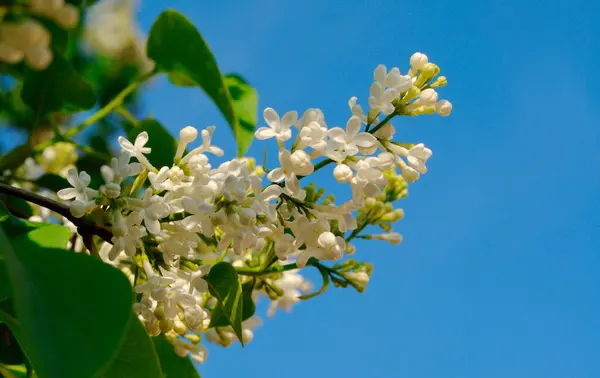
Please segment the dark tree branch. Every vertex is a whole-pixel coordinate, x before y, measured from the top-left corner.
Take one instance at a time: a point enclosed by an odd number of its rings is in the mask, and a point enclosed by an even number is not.
[[[108,230],[97,225],[85,217],[81,218],[76,218],[70,213],[69,206],[29,191],[14,187],[10,185],[0,182],[0,192],[11,196],[20,198],[24,200],[46,208],[63,216],[77,226],[78,233],[83,236],[88,235],[94,235],[98,236],[107,242],[112,243],[112,233]]]

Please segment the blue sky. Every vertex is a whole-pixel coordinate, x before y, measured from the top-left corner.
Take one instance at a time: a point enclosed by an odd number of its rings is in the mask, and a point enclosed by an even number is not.
[[[423,142],[433,150],[429,173],[413,186],[403,205],[407,215],[397,228],[406,238],[398,248],[376,242],[358,242],[358,257],[376,264],[372,281],[365,294],[339,289],[296,307],[292,314],[279,313],[256,332],[255,340],[244,349],[211,347],[207,363],[199,368],[204,377],[375,377],[579,378],[600,377],[600,130],[594,106],[600,104],[598,67],[600,63],[600,3],[591,1],[352,1],[236,1],[208,2],[173,0],[167,4],[187,14],[204,34],[224,72],[239,72],[259,90],[261,109],[270,106],[280,111],[322,107],[329,125],[344,124],[348,115],[346,102],[353,94],[366,101],[374,67],[380,63],[407,70],[410,54],[422,51],[441,67],[450,84],[439,92],[455,105],[452,117],[418,117],[395,122],[399,138],[407,142]],[[146,94],[146,109],[174,131],[189,124],[199,127],[217,124],[217,144],[230,147],[234,139],[220,115],[200,90],[176,88],[159,79]],[[167,2],[144,0],[139,18],[145,31]],[[260,157],[264,144],[256,142],[249,153]]]

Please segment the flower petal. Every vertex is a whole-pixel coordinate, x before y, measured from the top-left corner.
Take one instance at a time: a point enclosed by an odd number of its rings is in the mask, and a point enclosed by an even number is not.
[[[285,175],[282,168],[277,168],[268,173],[267,177],[270,181],[275,182],[281,182],[285,177]]]
[[[68,170],[67,176],[67,180],[73,187],[77,187],[79,184],[79,179],[78,174],[76,169],[72,168]]]
[[[62,189],[57,192],[58,197],[63,200],[68,200],[76,197],[78,193],[78,191],[74,188],[65,188],[67,189]]]
[[[368,133],[364,132],[357,134],[353,139],[353,141],[357,146],[364,147],[370,147],[376,144],[377,143],[377,139],[372,135]]]
[[[296,124],[298,119],[298,113],[295,111],[288,111],[290,112],[286,112],[281,121],[281,123],[283,127],[289,127]]]
[[[278,114],[274,109],[270,108],[266,108],[263,113],[264,117],[264,118],[267,123],[272,129],[276,129],[279,128],[279,123],[280,119]]]
[[[133,153],[134,153],[135,149],[134,145],[127,139],[121,136],[118,137],[118,142],[122,148],[126,151]]]
[[[134,146],[141,149],[148,141],[149,139],[148,133],[145,131],[144,131],[137,136],[135,140]]]
[[[265,140],[274,137],[276,134],[272,128],[262,127],[260,127],[255,133],[255,135],[256,139],[261,140]]]
[[[360,130],[362,124],[360,118],[356,116],[352,116],[348,121],[346,127],[346,135],[347,133],[349,139],[353,139],[358,133]]]

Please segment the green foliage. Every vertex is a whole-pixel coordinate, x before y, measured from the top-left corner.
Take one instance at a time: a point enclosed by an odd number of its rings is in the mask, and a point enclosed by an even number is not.
[[[54,58],[50,66],[46,69],[42,71],[38,71],[27,69],[25,73],[24,84],[21,94],[23,101],[33,109],[36,114],[40,115],[58,111],[74,112],[89,109],[95,105],[96,101],[96,96],[90,83],[79,74],[69,62],[68,60],[56,51]]]
[[[185,16],[174,10],[167,10],[162,13],[152,26],[147,44],[147,55],[156,62],[158,70],[169,74],[172,84],[187,86],[195,85],[203,89],[218,107],[231,127],[238,142],[238,154],[242,156],[249,144],[248,130],[253,129],[256,121],[256,115],[252,118],[251,113],[255,111],[255,93],[243,79],[236,77],[224,78],[221,74],[216,61],[207,44],[197,29]],[[238,105],[230,92],[230,85],[240,90],[235,93],[241,98]]]
[[[2,194],[0,194],[0,202],[3,202],[10,212],[21,218],[28,218],[33,215],[33,211],[31,207],[28,202],[20,198],[16,198],[12,197]]]
[[[129,282],[121,272],[89,256],[63,250],[70,234],[65,227],[54,225],[34,229],[26,234],[7,240],[4,231],[0,231],[0,251],[5,258],[6,272],[11,283],[17,321],[8,324],[40,377],[52,377],[77,378],[93,376],[111,360],[121,343],[131,312],[131,299]]]
[[[157,354],[152,341],[146,330],[137,318],[136,314],[132,313],[127,332],[118,354],[112,362],[109,368],[101,374],[102,378],[163,378]]]
[[[238,155],[242,156],[248,149],[254,137],[255,128],[257,123],[258,103],[258,94],[256,90],[246,82],[244,78],[237,74],[228,74],[223,77],[233,102],[233,106],[239,121],[239,134],[237,135],[238,149]]]
[[[242,288],[237,274],[234,267],[230,263],[224,262],[220,262],[213,266],[205,279],[208,283],[210,294],[216,298],[220,307],[220,310],[229,322],[238,338],[243,346],[242,329]]]
[[[253,316],[256,310],[256,306],[253,300],[252,295],[253,290],[254,286],[254,282],[252,281],[246,283],[242,285],[242,321],[246,320]],[[211,316],[211,320],[210,327],[222,327],[231,325],[227,317],[224,313],[222,307],[219,303],[212,312]]]
[[[56,192],[62,189],[69,187],[70,185],[66,179],[62,177],[55,174],[44,174],[36,180],[36,184],[39,186]]]
[[[127,124],[125,126],[128,139],[133,143],[137,135],[145,130],[150,137],[146,147],[149,147],[153,150],[147,156],[149,160],[157,164],[159,170],[163,166],[171,166],[177,149],[177,142],[165,127],[155,119],[148,118],[135,125]]]
[[[166,378],[172,377],[177,378],[200,378],[199,374],[196,370],[189,357],[182,358],[176,354],[171,343],[163,336],[162,336],[152,338],[156,352],[159,358],[163,373]]]

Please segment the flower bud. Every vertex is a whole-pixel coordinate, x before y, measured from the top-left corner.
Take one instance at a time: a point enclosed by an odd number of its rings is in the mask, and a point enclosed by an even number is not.
[[[403,239],[402,235],[398,233],[394,232],[389,232],[391,233],[375,235],[370,235],[372,240],[381,240],[389,242],[394,245],[397,245],[401,243]]]
[[[170,331],[173,329],[174,321],[168,318],[164,318],[164,319],[159,320],[159,324],[161,331],[165,333]]]
[[[18,63],[23,60],[24,56],[24,52],[21,50],[9,44],[5,43],[0,43],[0,62],[5,62],[10,64],[14,64]]]
[[[335,247],[337,244],[336,238],[334,234],[330,232],[322,232],[318,238],[318,243],[321,248],[328,249]]]
[[[161,333],[161,329],[159,323],[159,321],[155,320],[151,321],[150,321],[146,324],[146,328],[148,332],[151,336],[159,336]]]
[[[252,341],[254,337],[254,332],[248,329],[243,329],[242,334],[242,339],[244,343],[248,343]]]
[[[192,142],[197,138],[198,134],[198,130],[191,126],[187,126],[180,130],[179,135],[179,142],[174,159],[174,161],[178,163],[181,159],[186,148],[188,144]]]
[[[368,274],[367,273],[362,271],[357,271],[359,272],[349,272],[344,274],[345,278],[354,282],[361,285],[365,285],[369,283],[370,278]]]
[[[414,84],[416,86],[420,88],[421,87],[430,80],[438,74],[440,70],[438,66],[432,63],[426,63],[420,70],[419,76],[417,78]]]
[[[400,103],[404,105],[411,101],[412,100],[420,96],[421,92],[421,91],[418,87],[414,86],[413,85],[406,93],[400,102]]]
[[[432,88],[428,88],[421,91],[420,98],[420,100],[423,105],[431,105],[436,103],[438,99],[438,95],[436,91]]]
[[[53,12],[52,15],[54,19],[58,25],[65,29],[72,29],[78,25],[79,19],[79,10],[74,6],[70,4],[65,4],[63,7]]]
[[[445,100],[442,100],[436,103],[436,109],[437,113],[441,116],[449,116],[451,113],[452,109],[452,105],[449,101]]]
[[[334,177],[338,182],[343,183],[347,182],[351,180],[353,176],[353,173],[350,167],[344,164],[338,164],[335,168],[333,172]]]
[[[416,70],[420,70],[427,62],[428,64],[428,59],[427,55],[424,54],[419,52],[415,52],[411,57],[410,60],[410,65]]]
[[[402,176],[406,181],[411,183],[417,181],[419,178],[420,174],[414,169],[408,166],[404,166],[406,167],[402,167]]]
[[[436,80],[436,81],[429,86],[432,88],[439,88],[443,87],[447,85],[447,78],[444,76],[439,76]]]
[[[304,175],[310,174],[315,170],[312,164],[310,156],[306,152],[302,150],[296,150],[290,155],[290,160],[293,166],[297,169],[299,174]]]
[[[50,64],[53,58],[53,54],[51,50],[45,45],[39,45],[27,49],[25,52],[25,61],[32,69],[40,71],[46,69]]]
[[[87,208],[87,204],[84,201],[76,200],[70,204],[69,210],[71,214],[72,215],[77,218],[80,218],[84,216],[86,212]]]
[[[429,114],[429,115],[434,114],[435,114],[436,110],[436,106],[432,104],[433,105],[420,106],[410,112],[411,115],[415,116]]]
[[[179,134],[180,142],[186,143],[190,143],[194,141],[197,138],[198,134],[198,130],[192,126],[187,126],[180,130]]]
[[[120,185],[113,182],[106,184],[102,187],[101,191],[106,197],[111,199],[115,199],[119,197],[121,192],[121,187]]]
[[[173,326],[173,330],[177,333],[181,335],[183,335],[186,333],[187,329],[187,328],[184,323],[179,320],[180,319],[175,319]]]
[[[65,0],[30,0],[30,4],[31,8],[34,12],[44,13],[53,11],[58,10],[65,6]]]

